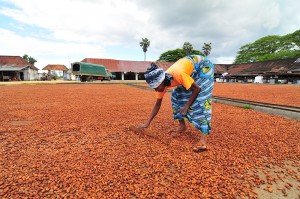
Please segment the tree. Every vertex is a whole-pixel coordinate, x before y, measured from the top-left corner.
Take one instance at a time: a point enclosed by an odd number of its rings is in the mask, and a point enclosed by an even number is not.
[[[182,49],[178,49],[180,48],[174,50],[170,50],[166,52],[162,53],[157,61],[170,62],[175,62],[181,58],[182,58],[186,56],[186,51]],[[202,55],[203,54],[199,51],[195,50],[191,50],[191,54],[198,54]]]
[[[144,54],[144,61],[146,61],[146,53],[148,49],[148,48],[150,45],[150,41],[146,38],[142,38],[142,42],[141,40],[140,45],[142,47]]]
[[[259,39],[252,43],[247,44],[241,47],[240,48],[234,62],[236,64],[254,62],[268,61],[271,60],[289,58],[296,58],[300,57],[300,30],[298,30],[293,33],[282,36],[274,35],[263,37]]]
[[[210,53],[212,48],[211,45],[213,43],[204,43],[204,46],[202,47],[202,51],[205,56],[208,56]]]
[[[186,55],[190,55],[193,49],[193,47],[191,43],[189,42],[185,42],[183,45],[183,49],[186,53]]]
[[[32,57],[27,55],[26,53],[22,58],[25,59],[25,60],[33,65],[38,61],[36,60]]]

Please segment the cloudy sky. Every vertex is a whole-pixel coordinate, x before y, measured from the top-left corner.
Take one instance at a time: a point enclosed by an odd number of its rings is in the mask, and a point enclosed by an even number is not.
[[[201,50],[204,43],[212,43],[212,50],[209,58],[215,63],[232,63],[239,48],[260,38],[269,35],[285,35],[300,29],[300,0],[294,0],[0,0],[0,55],[14,55],[21,56],[27,54],[37,60],[36,66],[41,69],[48,64],[63,64],[70,68],[70,63],[87,58],[108,58],[120,60],[127,60],[144,61],[144,54],[138,42],[147,37],[150,41],[150,47],[148,48],[146,61],[156,61],[162,53],[182,47],[185,42],[190,42],[196,50]]]

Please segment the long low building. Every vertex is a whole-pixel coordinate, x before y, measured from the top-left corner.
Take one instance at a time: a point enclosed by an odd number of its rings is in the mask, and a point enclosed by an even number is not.
[[[287,59],[281,59],[269,61],[238,64],[230,64],[225,66],[228,73],[228,79],[244,81],[249,81],[253,80],[257,76],[262,76],[267,82],[271,79],[285,80],[288,82],[294,82],[300,80],[300,58],[291,58]]]
[[[136,61],[116,60],[112,59],[92,58],[86,58],[81,61],[83,62],[95,64],[103,65],[114,75],[114,79],[123,80],[144,80],[144,74],[147,69],[151,64],[153,62],[149,61]],[[169,68],[174,62],[155,62],[159,67],[164,69],[165,70]],[[221,74],[225,72],[226,71],[224,67],[217,65],[215,67],[215,73],[217,74]]]
[[[292,58],[288,59],[282,59],[269,61],[248,63],[242,64],[215,64],[215,78],[224,78],[225,81],[236,81],[249,82],[254,81],[256,76],[263,76],[266,80],[273,79],[285,79],[290,82],[300,81],[300,58]],[[143,80],[146,69],[150,66],[151,62],[149,61],[130,61],[109,59],[95,58],[86,58],[81,61],[84,62],[96,64],[103,65],[114,74],[114,79],[123,80]],[[166,70],[169,67],[174,63],[172,62],[156,62],[158,66]],[[221,75],[226,74],[224,73],[229,74],[225,77]]]
[[[144,78],[144,72],[146,71],[147,67],[149,67],[152,62],[150,61],[134,61],[118,60],[112,59],[92,58],[86,58],[81,61],[83,62],[101,65],[105,66],[113,75],[114,79],[123,80],[143,80]],[[162,62],[158,63],[160,67],[164,68],[164,69],[169,67],[172,63],[168,62]]]

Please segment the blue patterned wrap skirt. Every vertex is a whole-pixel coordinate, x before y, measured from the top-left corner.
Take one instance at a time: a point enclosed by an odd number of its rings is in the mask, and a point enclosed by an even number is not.
[[[192,90],[187,90],[181,85],[178,86],[173,90],[171,98],[174,120],[180,120],[185,119],[194,125],[196,129],[198,129],[201,133],[209,135],[211,131],[211,125],[212,103],[212,94],[214,83],[214,65],[207,59],[205,57],[201,57],[204,59],[197,64],[190,56],[185,57],[194,63],[194,69],[191,76],[194,80],[197,85],[202,89],[191,106],[186,116],[181,115],[180,111],[185,105],[189,99],[192,93]]]

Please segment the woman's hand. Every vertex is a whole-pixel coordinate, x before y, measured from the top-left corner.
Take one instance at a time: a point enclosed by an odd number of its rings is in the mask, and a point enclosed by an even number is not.
[[[146,123],[139,126],[138,128],[141,129],[147,128],[150,124],[153,119],[157,114],[158,113],[161,106],[162,100],[163,99],[157,99],[155,104],[153,108],[149,118]]]
[[[184,116],[186,116],[188,112],[188,108],[184,107],[185,108],[180,109],[180,114]]]
[[[185,105],[180,111],[181,115],[186,116],[190,107],[193,103],[195,99],[196,99],[198,95],[201,90],[201,89],[194,81],[193,84],[191,86],[190,90],[192,90],[192,93],[188,101]]]

